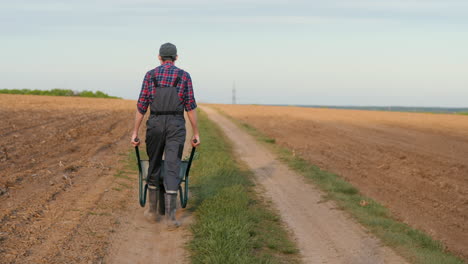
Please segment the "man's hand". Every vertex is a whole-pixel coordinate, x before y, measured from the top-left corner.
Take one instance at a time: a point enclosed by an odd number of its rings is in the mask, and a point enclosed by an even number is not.
[[[196,147],[199,146],[201,142],[200,143],[200,138],[198,134],[197,134],[193,135],[191,142],[192,146],[192,147]]]
[[[133,134],[131,138],[131,144],[135,147],[140,145],[140,140],[138,139],[138,135]]]

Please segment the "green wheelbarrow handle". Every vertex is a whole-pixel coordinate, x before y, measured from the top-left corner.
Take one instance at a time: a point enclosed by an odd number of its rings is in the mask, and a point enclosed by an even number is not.
[[[137,159],[137,163],[139,172],[139,203],[141,207],[144,207],[146,203],[147,191],[148,188],[147,179],[143,179],[143,168],[142,170],[140,155],[138,146],[135,146],[135,150]],[[134,139],[135,142],[139,142],[139,139],[137,138]],[[142,183],[145,182],[145,184]]]

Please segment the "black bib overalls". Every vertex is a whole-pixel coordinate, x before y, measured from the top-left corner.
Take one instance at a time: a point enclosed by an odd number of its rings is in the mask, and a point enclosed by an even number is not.
[[[170,87],[159,87],[155,77],[152,78],[153,83],[156,90],[154,96],[153,101],[150,106],[150,116],[147,122],[146,140],[147,152],[149,157],[148,184],[159,188],[164,187],[166,193],[177,193],[180,182],[179,173],[186,133],[184,114],[184,102],[178,97],[177,85],[181,82],[182,70],[180,70],[174,84]],[[162,168],[162,158],[164,152],[164,165]],[[164,173],[161,172],[164,168]]]

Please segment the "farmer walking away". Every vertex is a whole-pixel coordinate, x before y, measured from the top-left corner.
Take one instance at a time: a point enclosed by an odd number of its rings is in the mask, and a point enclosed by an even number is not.
[[[176,210],[177,194],[180,183],[179,172],[186,134],[184,111],[186,111],[193,130],[192,146],[196,148],[200,143],[199,133],[197,125],[196,104],[190,74],[174,65],[178,58],[176,46],[170,43],[166,43],[160,46],[158,58],[161,65],[147,72],[144,78],[137,106],[134,128],[130,143],[134,146],[139,146],[138,134],[139,128],[149,105],[150,115],[147,122],[146,141],[146,150],[149,158],[148,181],[149,208],[145,212],[145,217],[158,221],[163,214],[167,226],[171,229],[180,225],[175,216]],[[162,160],[164,152],[164,168]]]

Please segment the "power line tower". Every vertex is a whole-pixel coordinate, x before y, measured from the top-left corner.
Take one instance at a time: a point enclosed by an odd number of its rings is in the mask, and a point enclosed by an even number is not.
[[[233,81],[232,94],[232,104],[236,104],[236,86],[235,81]]]

